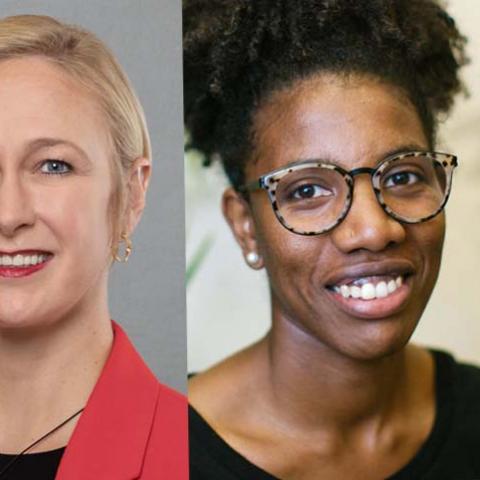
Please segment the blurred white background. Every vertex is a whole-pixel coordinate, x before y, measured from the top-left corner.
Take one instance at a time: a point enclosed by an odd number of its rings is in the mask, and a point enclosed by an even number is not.
[[[415,342],[453,352],[460,359],[480,364],[480,280],[480,219],[480,32],[480,0],[450,0],[449,10],[462,31],[469,39],[468,53],[472,61],[462,74],[471,94],[467,99],[459,97],[452,115],[441,127],[438,150],[458,154],[460,165],[455,173],[453,190],[447,210],[447,236],[440,278],[426,311],[414,336]],[[269,296],[265,271],[253,271],[246,266],[220,211],[220,196],[227,183],[218,165],[213,168],[201,169],[200,162],[189,159],[187,163],[186,183],[187,235],[187,262],[192,260],[201,243],[214,239],[210,249],[187,289],[188,358],[189,371],[199,371],[257,339],[265,333],[269,326]]]

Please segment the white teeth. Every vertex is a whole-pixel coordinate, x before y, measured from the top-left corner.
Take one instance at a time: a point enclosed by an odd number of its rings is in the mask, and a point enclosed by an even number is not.
[[[352,286],[351,288],[350,286],[351,296],[354,298],[360,298],[361,296],[361,288],[357,286]]]
[[[374,299],[376,296],[375,286],[371,283],[367,283],[362,286],[361,291],[361,297],[363,300],[367,300]]]
[[[388,294],[389,293],[393,293],[397,288],[397,286],[395,280],[390,280],[387,285]]]
[[[387,296],[388,295],[388,291],[386,282],[385,282],[381,281],[383,282],[378,283],[375,288],[376,292],[376,297],[379,298],[383,298]]]
[[[4,266],[23,267],[36,265],[45,262],[48,256],[49,255],[44,254],[22,255],[23,254],[11,255],[0,255],[0,266]]]
[[[399,288],[403,285],[403,276],[398,276],[397,278],[386,281],[381,281],[376,284],[369,282],[365,283],[360,287],[356,285],[346,285],[334,286],[333,290],[347,299],[351,297],[355,299],[361,298],[363,300],[371,300],[377,298],[384,298],[395,292]]]

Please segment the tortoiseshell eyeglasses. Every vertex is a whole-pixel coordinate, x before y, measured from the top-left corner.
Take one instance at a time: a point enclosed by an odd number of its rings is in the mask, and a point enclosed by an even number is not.
[[[302,235],[317,235],[328,232],[340,224],[347,215],[352,203],[354,188],[354,177],[363,174],[370,174],[373,189],[380,205],[387,214],[398,221],[409,224],[421,223],[431,219],[440,213],[446,205],[451,190],[453,171],[457,165],[457,158],[453,155],[443,153],[419,151],[411,151],[387,157],[374,168],[362,167],[347,171],[336,165],[316,160],[308,160],[294,163],[266,174],[256,180],[239,187],[239,191],[244,193],[262,189],[267,191],[276,217],[284,227],[294,233]]]

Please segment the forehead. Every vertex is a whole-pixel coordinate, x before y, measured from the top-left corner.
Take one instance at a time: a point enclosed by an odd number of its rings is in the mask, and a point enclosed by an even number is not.
[[[374,165],[390,152],[405,146],[414,146],[427,149],[427,141],[418,114],[406,97],[394,87],[366,77],[352,77],[348,78],[325,74],[298,82],[273,94],[258,110],[254,119],[254,140],[255,152],[252,160],[247,167],[247,173],[262,174],[295,161],[310,159],[322,159],[336,163],[347,169]]]
[[[18,145],[26,141],[37,138],[52,137],[70,141],[79,144],[87,150],[87,154],[102,148],[108,148],[108,132],[103,114],[93,96],[83,86],[64,70],[49,60],[33,56],[0,61],[0,126],[0,148],[4,149],[7,145]]]

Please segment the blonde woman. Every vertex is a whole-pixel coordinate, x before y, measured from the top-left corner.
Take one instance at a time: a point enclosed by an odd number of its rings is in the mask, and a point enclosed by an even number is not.
[[[82,29],[43,16],[17,16],[0,20],[0,233],[0,479],[34,478],[39,479],[186,479],[186,421],[184,397],[159,384],[138,355],[121,328],[110,320],[107,298],[107,283],[112,260],[125,261],[131,250],[130,236],[141,216],[150,175],[150,143],[142,109],[126,77],[111,53],[94,35]]]

